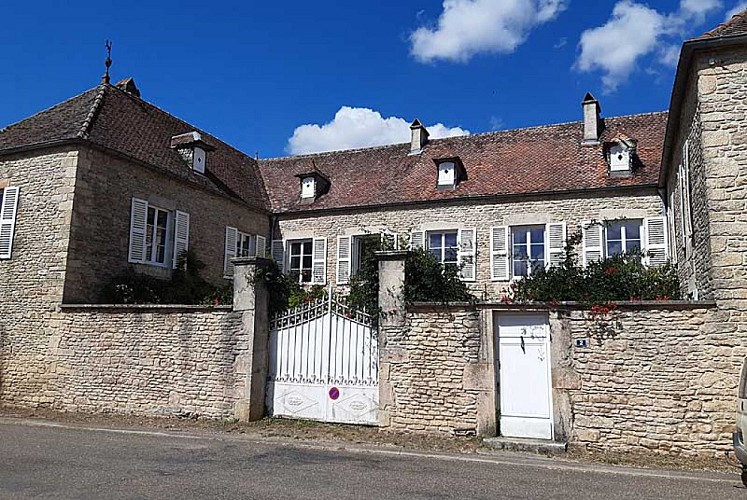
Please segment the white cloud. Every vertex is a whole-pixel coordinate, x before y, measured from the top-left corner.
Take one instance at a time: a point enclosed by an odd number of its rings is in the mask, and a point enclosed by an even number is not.
[[[681,31],[704,22],[708,14],[723,7],[720,0],[681,0],[679,9],[673,13],[665,14],[633,0],[621,0],[615,5],[610,19],[604,25],[584,31],[579,42],[580,54],[574,67],[583,72],[600,71],[605,92],[613,92],[630,77],[641,58],[652,53],[658,54],[658,62],[667,65],[676,64],[678,54],[666,40],[679,35]]]
[[[733,8],[727,12],[725,20],[726,18],[727,22],[729,20],[735,15],[740,13],[747,9],[747,2],[740,2]]]
[[[371,109],[343,106],[337,112],[333,120],[322,125],[314,124],[301,125],[295,129],[293,135],[289,140],[286,150],[293,155],[317,152],[358,148],[409,142],[410,138],[410,122],[398,117],[384,117],[378,112]],[[431,138],[438,138],[465,135],[470,131],[457,127],[451,128],[440,123],[433,125],[427,126]]]
[[[510,53],[523,43],[531,30],[537,26],[555,19],[568,5],[570,0],[444,0],[442,12],[435,27],[421,27],[412,33],[410,37],[412,55],[419,61],[425,63],[440,59],[455,62],[466,62],[478,53]]]

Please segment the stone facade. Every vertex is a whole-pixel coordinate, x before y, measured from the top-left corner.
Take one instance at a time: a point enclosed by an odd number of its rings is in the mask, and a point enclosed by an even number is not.
[[[275,239],[327,238],[327,281],[336,284],[337,236],[377,233],[385,229],[399,235],[404,242],[409,241],[409,234],[414,230],[476,228],[476,280],[468,285],[479,298],[497,299],[508,283],[491,281],[490,260],[490,227],[504,225],[509,226],[566,222],[569,235],[579,230],[583,221],[628,218],[658,217],[664,215],[664,206],[655,189],[638,189],[633,192],[622,190],[603,192],[591,192],[585,195],[561,195],[498,201],[494,203],[455,203],[435,205],[359,210],[341,213],[318,213],[296,216],[286,215],[280,216],[274,234]]]
[[[135,197],[170,211],[179,210],[190,214],[190,231],[189,246],[206,266],[200,273],[208,280],[218,285],[229,283],[224,279],[225,226],[235,227],[244,233],[265,236],[269,234],[269,218],[267,214],[254,210],[239,202],[172,177],[162,172],[87,148],[80,151],[75,190],[68,264],[68,278],[65,289],[65,303],[95,302],[102,286],[109,280],[133,264],[128,263],[128,249],[130,225],[131,199]],[[171,269],[141,264],[134,264],[137,271],[168,279]]]

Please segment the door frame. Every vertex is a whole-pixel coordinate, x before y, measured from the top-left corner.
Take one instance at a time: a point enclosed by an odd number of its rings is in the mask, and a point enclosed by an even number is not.
[[[501,380],[500,357],[500,319],[509,316],[529,316],[538,317],[543,320],[546,334],[544,343],[547,355],[547,375],[550,422],[550,440],[556,440],[557,426],[555,415],[555,398],[552,373],[553,371],[554,357],[552,356],[553,344],[550,316],[548,311],[536,310],[519,311],[521,310],[508,311],[494,310],[491,319],[493,351],[492,355],[494,367],[495,407],[495,428],[497,436],[502,436],[500,421],[501,417]]]

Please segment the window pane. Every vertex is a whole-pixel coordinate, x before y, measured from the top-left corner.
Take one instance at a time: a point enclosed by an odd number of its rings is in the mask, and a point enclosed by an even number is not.
[[[519,229],[513,233],[514,243],[517,244],[526,243],[527,241],[527,233],[525,230]]]
[[[300,257],[296,256],[291,256],[290,262],[290,266],[291,270],[300,270]]]
[[[514,260],[513,267],[514,272],[514,276],[527,276],[527,265],[526,261]]]
[[[532,260],[544,259],[544,255],[545,251],[544,246],[543,244],[532,244],[531,247],[531,256]]]
[[[303,242],[303,253],[306,254],[311,255],[312,251],[312,242],[310,241],[305,241],[307,242]]]
[[[307,283],[311,282],[311,271],[309,270],[303,270],[301,274],[301,280],[303,283]]]
[[[544,231],[545,231],[544,227],[536,227],[530,229],[531,236],[531,240],[532,244],[540,243],[544,244]]]
[[[618,255],[622,253],[622,242],[618,241],[608,241],[607,247],[608,253],[611,256]]]
[[[311,255],[304,255],[303,258],[303,268],[306,269],[311,269],[312,265],[312,259]]]
[[[629,238],[626,242],[626,252],[629,253],[636,252],[640,252],[641,248],[641,242],[639,239],[635,240],[631,240]]]
[[[432,249],[441,248],[442,237],[442,233],[429,233],[429,248]]]
[[[514,259],[521,260],[527,260],[528,258],[527,248],[525,244],[517,247],[515,244],[513,254]]]
[[[532,272],[535,272],[544,268],[545,267],[545,263],[544,259],[539,259],[539,260],[532,262],[531,265]]]
[[[442,256],[441,255],[441,249],[439,248],[431,248],[429,251],[433,257],[439,261],[441,261]]]
[[[457,261],[457,250],[453,248],[447,248],[444,253],[445,254],[444,261],[445,262],[451,262],[456,263]]]
[[[608,240],[622,240],[622,231],[621,233],[622,224],[618,222],[619,223],[614,223],[610,224],[607,230],[607,236]]]
[[[165,230],[167,226],[168,214],[167,212],[159,210],[158,213],[158,225],[159,227],[164,229]]]
[[[290,250],[291,255],[295,255],[296,256],[300,255],[301,251],[301,243],[299,242],[294,242],[296,243],[291,243]]]
[[[628,241],[633,240],[640,240],[640,227],[639,223],[635,222],[636,223],[628,223],[625,225],[626,231],[626,238]]]
[[[457,233],[445,233],[445,246],[448,247],[456,247],[457,245]]]

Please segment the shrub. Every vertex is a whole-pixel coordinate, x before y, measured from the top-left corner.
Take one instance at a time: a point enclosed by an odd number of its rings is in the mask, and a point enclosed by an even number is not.
[[[121,274],[115,277],[103,287],[99,296],[99,303],[124,304],[151,304],[210,305],[231,304],[233,288],[229,283],[225,286],[216,286],[204,280],[199,273],[205,266],[191,249],[179,255],[177,266],[169,280],[164,280],[136,272],[133,268],[129,268]]]

